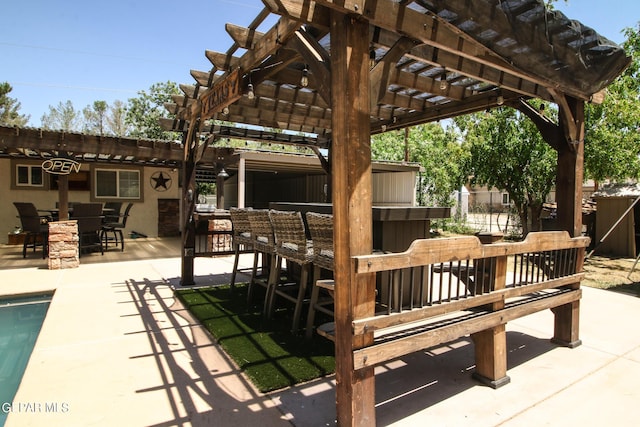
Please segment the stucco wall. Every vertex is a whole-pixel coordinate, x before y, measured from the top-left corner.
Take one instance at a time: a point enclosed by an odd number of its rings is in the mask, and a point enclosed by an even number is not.
[[[141,177],[141,183],[143,194],[143,202],[135,201],[128,220],[125,234],[128,238],[130,232],[134,230],[150,237],[156,237],[158,233],[158,199],[179,199],[180,191],[178,184],[179,171],[175,171],[165,168],[159,168],[143,167]],[[59,192],[48,190],[46,185],[44,189],[11,189],[11,181],[13,170],[10,159],[0,159],[0,207],[0,242],[7,243],[8,239],[8,233],[12,232],[20,223],[13,202],[32,202],[40,209],[55,208]],[[159,191],[154,188],[156,183],[151,178],[156,171],[162,171],[165,176],[169,176],[171,180],[166,191]],[[68,201],[73,202],[91,202],[91,191],[69,191]],[[90,164],[82,164],[81,171],[90,171]],[[128,202],[123,199],[123,210]],[[117,164],[108,166],[117,168]],[[165,190],[161,186],[159,190]],[[175,222],[179,222],[178,217]]]

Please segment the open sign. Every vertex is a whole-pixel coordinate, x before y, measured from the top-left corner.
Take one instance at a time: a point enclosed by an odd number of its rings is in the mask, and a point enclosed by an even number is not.
[[[62,175],[67,175],[73,172],[80,172],[80,163],[76,161],[71,159],[59,158],[54,158],[46,160],[42,163],[42,169],[46,172],[53,174]]]

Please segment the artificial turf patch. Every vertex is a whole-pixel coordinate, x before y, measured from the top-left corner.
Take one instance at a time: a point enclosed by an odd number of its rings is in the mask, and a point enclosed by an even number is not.
[[[304,339],[304,334],[297,335],[291,334],[291,311],[277,311],[271,319],[265,319],[257,306],[248,307],[246,301],[246,285],[236,285],[232,294],[228,285],[209,288],[188,290],[177,290],[176,294],[193,315],[207,328],[226,352],[261,392],[269,392],[333,373],[335,369],[334,346],[332,342],[316,335],[310,340]]]

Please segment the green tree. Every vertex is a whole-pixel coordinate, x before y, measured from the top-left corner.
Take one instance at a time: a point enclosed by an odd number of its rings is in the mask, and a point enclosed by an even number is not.
[[[105,118],[105,123],[109,133],[116,136],[120,137],[128,135],[129,131],[129,127],[126,123],[126,108],[123,102],[119,100],[115,100],[108,108],[107,114]]]
[[[83,109],[84,123],[84,131],[92,134],[105,135],[106,113],[107,115],[108,105],[106,101],[94,101],[93,104],[88,106]]]
[[[7,82],[0,82],[0,124],[11,126],[25,126],[31,116],[19,114],[19,112],[21,105],[17,100],[8,96],[8,95],[13,89],[11,85]]]
[[[172,117],[165,108],[164,104],[172,101],[171,96],[180,92],[175,82],[168,81],[165,83],[157,83],[152,85],[147,92],[143,90],[138,92],[138,97],[129,99],[127,104],[126,113],[125,124],[131,127],[130,135],[134,137],[138,137],[154,139],[176,139],[180,137],[175,133],[162,131],[159,121],[160,117],[168,118]]]
[[[69,132],[79,132],[82,128],[82,118],[77,110],[75,110],[71,101],[68,100],[64,103],[60,101],[57,107],[49,106],[49,113],[44,113],[41,119],[43,129],[57,130]]]
[[[474,183],[507,191],[521,221],[524,236],[530,231],[541,230],[541,216],[543,205],[555,182],[557,163],[557,153],[546,143],[537,129],[528,118],[516,110],[508,107],[492,109],[491,114],[475,114],[456,118],[455,122],[465,135],[464,147],[469,150],[470,155],[468,169]]]
[[[466,174],[463,167],[466,163],[465,158],[469,155],[458,145],[456,133],[450,128],[445,129],[439,123],[431,123],[413,127],[407,130],[392,131],[376,135],[372,139],[372,158],[376,160],[388,160],[399,161],[406,160],[418,163],[424,167],[424,171],[421,175],[418,198],[421,205],[430,205],[449,206],[453,204],[452,194],[466,182]]]
[[[625,72],[608,87],[606,96],[602,105],[587,104],[585,114],[585,176],[599,182],[606,180],[621,181],[631,178],[640,178],[640,26],[634,29],[630,28],[625,29],[626,40],[623,44],[623,48],[632,58],[632,62]]]

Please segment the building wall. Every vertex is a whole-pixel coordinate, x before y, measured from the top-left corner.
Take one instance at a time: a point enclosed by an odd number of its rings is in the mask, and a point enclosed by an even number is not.
[[[412,172],[396,172],[394,173],[382,172],[372,174],[373,198],[373,205],[382,206],[416,206],[416,173]]]
[[[327,176],[323,174],[303,175],[283,174],[268,172],[247,173],[245,197],[245,207],[267,208],[270,202],[323,203],[327,201]],[[416,172],[381,172],[373,174],[373,204],[380,206],[416,206]],[[238,206],[237,193],[238,189],[237,176],[233,176],[225,182],[225,208]]]
[[[175,210],[166,208],[167,204],[172,206],[171,200],[180,201],[179,171],[165,168],[143,167],[134,167],[141,171],[141,200],[135,201],[125,231],[127,236],[133,231],[152,237],[157,237],[160,221],[163,229],[173,234],[176,230],[171,228],[171,221],[175,221],[179,228],[180,220],[177,214],[175,219],[169,218]],[[287,202],[318,203],[327,202],[327,176],[323,173],[257,172],[247,170],[245,188],[245,207],[266,208],[270,202],[278,201]],[[10,159],[0,159],[0,198],[6,202],[0,205],[0,243],[6,243],[9,235],[20,223],[13,201],[32,202],[40,209],[54,208],[59,198],[57,190],[51,190],[48,181],[49,175],[45,174],[45,185],[39,189],[18,189],[11,186],[12,178],[15,168]],[[416,198],[416,172],[400,172],[378,171],[373,171],[373,204],[385,206],[414,206]],[[81,172],[87,173],[89,178],[88,190],[69,190],[68,202],[92,202],[93,183],[91,181],[92,164],[86,163],[81,165]],[[238,205],[237,195],[238,185],[237,174],[225,181],[225,208]],[[160,171],[171,179],[168,190],[155,188],[153,175]],[[132,167],[113,164],[101,164],[99,168],[110,168],[119,169]],[[159,200],[165,205],[161,209],[164,217],[159,217]],[[27,162],[34,165],[40,165],[42,161],[35,160]],[[124,207],[129,201],[123,199]],[[22,165],[27,160],[20,160]]]
[[[150,237],[158,237],[158,199],[180,199],[180,190],[178,184],[179,172],[164,168],[143,167],[141,173],[142,201],[135,201],[130,214],[125,232],[127,236],[132,230]],[[16,171],[10,159],[0,159],[0,199],[4,201],[0,206],[0,242],[4,243],[8,242],[8,234],[21,224],[13,202],[33,202],[38,209],[56,208],[56,203],[59,199],[57,190],[49,190],[48,177],[45,173],[45,186],[41,189],[11,189],[12,175]],[[171,180],[166,191],[159,191],[154,188],[155,183],[151,178],[156,171],[162,171],[165,176],[169,176]],[[92,202],[91,191],[70,191],[68,197],[69,202]],[[81,165],[81,171],[91,171],[91,165],[86,163]],[[20,160],[20,163],[41,164],[41,161],[26,161]],[[108,167],[119,168],[118,164],[102,165]],[[128,201],[123,200],[123,210]],[[179,217],[175,221],[179,223]]]
[[[472,187],[469,191],[469,212],[505,211],[509,208],[509,204],[503,204],[503,194],[507,193],[494,188],[490,189],[483,187]]]

